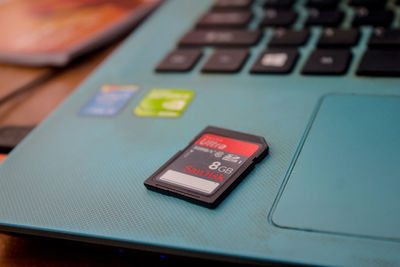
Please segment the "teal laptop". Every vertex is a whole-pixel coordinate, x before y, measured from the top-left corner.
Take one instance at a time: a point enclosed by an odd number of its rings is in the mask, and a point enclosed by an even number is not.
[[[135,249],[246,263],[269,263],[274,262],[325,265],[368,266],[400,266],[400,155],[400,58],[399,1],[387,0],[309,0],[305,1],[275,0],[254,1],[248,0],[171,0],[165,2],[132,36],[43,123],[32,132],[9,156],[0,168],[0,230],[4,231],[61,238]],[[209,125],[262,137],[268,142],[269,154],[214,210],[147,189],[143,182]]]

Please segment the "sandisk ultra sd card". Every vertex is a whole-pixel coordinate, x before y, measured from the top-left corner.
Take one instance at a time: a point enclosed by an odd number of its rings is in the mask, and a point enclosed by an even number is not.
[[[170,195],[204,206],[211,208],[215,208],[254,167],[256,163],[262,160],[268,153],[268,146],[263,137],[247,134],[210,126],[205,129],[183,150],[179,152],[166,163],[144,182],[145,186],[149,189],[162,193]]]

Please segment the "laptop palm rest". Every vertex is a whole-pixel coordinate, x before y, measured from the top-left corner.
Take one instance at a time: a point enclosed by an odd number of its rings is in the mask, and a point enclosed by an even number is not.
[[[400,97],[390,97],[350,95],[329,95],[323,99],[307,132],[289,171],[279,199],[272,215],[272,221],[279,227],[379,239],[387,239],[400,242],[400,215],[398,211],[400,182],[400,125],[399,121],[400,111]]]

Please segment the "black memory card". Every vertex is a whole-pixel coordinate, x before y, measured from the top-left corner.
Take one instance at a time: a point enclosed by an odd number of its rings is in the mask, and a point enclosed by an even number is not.
[[[145,181],[144,183],[147,188],[164,194],[170,195],[210,208],[215,208],[254,167],[256,163],[260,162],[268,153],[268,145],[263,137],[256,136],[215,127],[209,126],[196,136],[184,150],[180,151],[167,162]]]

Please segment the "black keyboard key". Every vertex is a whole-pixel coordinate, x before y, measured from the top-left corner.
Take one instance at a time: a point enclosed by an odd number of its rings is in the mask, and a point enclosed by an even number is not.
[[[306,24],[308,26],[336,26],[340,25],[344,17],[344,13],[342,11],[338,10],[322,10],[312,9],[309,11],[309,15],[307,19]]]
[[[310,33],[308,29],[299,30],[281,29],[277,29],[274,33],[270,42],[269,41],[269,45],[270,47],[289,46],[299,46],[303,45],[308,41],[310,34]]]
[[[344,29],[326,28],[321,34],[320,38],[319,38],[317,46],[321,48],[339,48],[350,47],[356,45],[359,39],[360,35],[360,31],[357,29]]]
[[[179,43],[180,46],[248,46],[253,45],[257,43],[261,37],[261,32],[252,30],[194,30],[189,32],[183,36]]]
[[[252,5],[253,1],[254,0],[218,0],[213,6],[214,9],[246,9],[250,7]]]
[[[370,48],[389,49],[399,49],[400,51],[400,29],[392,29],[376,28],[372,33],[370,38],[368,44]]]
[[[357,72],[358,75],[373,76],[379,76],[400,77],[400,51],[388,50],[367,50],[364,54],[362,58],[359,66]]]
[[[308,0],[306,4],[307,8],[308,7],[319,9],[335,9],[337,6],[339,2],[339,0]]]
[[[352,56],[351,52],[347,50],[331,50],[319,49],[314,51],[313,51],[307,61],[302,70],[302,74],[329,75],[338,75],[346,73],[350,63]]]
[[[295,11],[291,10],[290,10],[269,9],[265,11],[265,16],[261,22],[260,25],[262,27],[288,27],[295,23],[296,19],[297,19],[298,15]]]
[[[286,74],[292,71],[299,56],[298,50],[290,49],[281,50],[275,49],[268,49],[260,54],[260,55],[252,67],[250,71],[251,73],[266,74]]]
[[[202,55],[202,51],[199,49],[176,49],[168,54],[161,62],[156,69],[157,72],[185,72],[191,70],[197,62]]]
[[[349,5],[359,7],[376,8],[384,8],[387,3],[387,1],[385,0],[351,0],[349,3]]]
[[[202,72],[209,73],[234,73],[239,71],[242,67],[249,55],[248,50],[244,49],[216,49],[210,57],[202,68]]]
[[[295,1],[296,0],[267,0],[267,1],[264,5],[265,8],[282,9],[290,9],[293,5]]]
[[[201,17],[197,24],[197,27],[206,27],[210,28],[227,27],[246,27],[252,18],[253,15],[251,11],[231,11],[229,12],[213,12],[207,13]]]
[[[365,8],[361,8],[356,10],[355,15],[353,21],[353,26],[356,26],[369,25],[387,27],[391,25],[394,16],[393,11],[389,10],[369,10]]]

